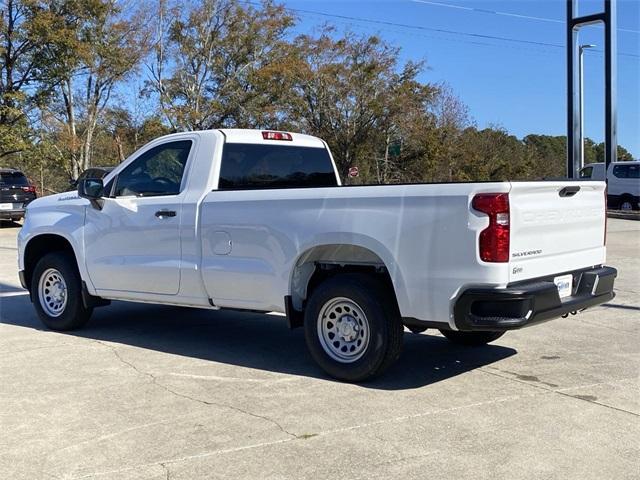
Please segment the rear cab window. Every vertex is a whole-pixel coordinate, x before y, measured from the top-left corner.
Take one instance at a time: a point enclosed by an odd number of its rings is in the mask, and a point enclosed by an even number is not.
[[[242,143],[225,143],[223,149],[218,190],[243,190],[268,189],[334,187],[338,186],[336,174],[327,148],[278,144]]]
[[[29,186],[29,182],[27,178],[23,173],[19,172],[0,172],[0,185],[9,186]]]

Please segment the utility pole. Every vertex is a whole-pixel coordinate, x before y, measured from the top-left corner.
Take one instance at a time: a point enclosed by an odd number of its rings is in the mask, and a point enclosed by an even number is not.
[[[617,0],[604,0],[604,12],[581,16],[577,16],[577,0],[566,0],[567,12],[567,23],[566,27],[567,41],[567,177],[576,179],[580,164],[580,152],[581,126],[578,96],[579,90],[575,69],[576,57],[579,53],[578,42],[578,32],[581,27],[600,23],[604,23],[605,75],[605,157],[606,169],[612,162],[617,160],[617,122],[616,97],[617,69],[616,64],[617,46],[616,29],[617,31],[616,4]]]
[[[584,130],[584,49],[594,48],[597,45],[589,44],[582,44],[579,48],[579,100],[580,122],[579,150],[580,154],[580,163],[579,168],[581,169],[585,165],[584,158],[584,143],[585,139]]]

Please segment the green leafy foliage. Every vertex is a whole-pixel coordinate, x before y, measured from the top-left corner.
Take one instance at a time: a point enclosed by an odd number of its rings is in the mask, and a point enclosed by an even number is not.
[[[338,32],[330,26],[313,33],[295,36],[292,29],[298,20],[283,6],[267,0],[259,7],[237,0],[177,1],[173,0],[0,0],[0,165],[22,168],[44,193],[66,190],[69,181],[87,167],[115,165],[153,138],[176,131],[225,127],[279,129],[309,133],[327,140],[345,183],[390,183],[554,178],[565,176],[566,137],[531,134],[520,140],[501,127],[477,128],[466,107],[447,85],[419,81],[425,62],[400,62],[399,49],[377,37]],[[604,161],[604,145],[585,139],[585,163]],[[619,160],[632,160],[631,153],[619,146]],[[358,178],[348,178],[349,167],[358,166]]]

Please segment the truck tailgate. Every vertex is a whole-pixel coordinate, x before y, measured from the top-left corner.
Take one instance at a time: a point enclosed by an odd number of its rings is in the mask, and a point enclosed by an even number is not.
[[[605,249],[604,245],[606,213],[605,208],[605,182],[587,182],[559,181],[557,182],[513,182],[509,193],[510,213],[510,283],[603,264],[605,260]]]

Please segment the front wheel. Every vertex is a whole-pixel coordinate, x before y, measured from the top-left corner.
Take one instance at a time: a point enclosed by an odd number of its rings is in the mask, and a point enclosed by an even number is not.
[[[505,332],[464,332],[448,330],[440,330],[441,333],[450,341],[455,344],[467,346],[480,346],[485,345],[503,336]]]
[[[361,274],[341,274],[326,280],[313,292],[305,310],[304,326],[306,342],[311,355],[323,370],[336,379],[352,382],[364,381],[381,374],[399,357],[402,347],[403,327],[395,301],[384,286],[377,279]]]
[[[93,309],[85,307],[82,298],[82,288],[81,279],[74,258],[66,252],[54,252],[46,255],[39,260],[33,272],[31,283],[31,291],[35,308],[42,322],[50,329],[62,331],[80,328],[89,320]]]

